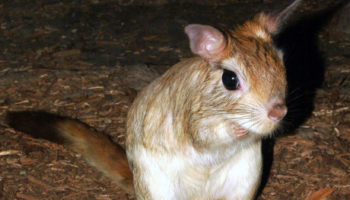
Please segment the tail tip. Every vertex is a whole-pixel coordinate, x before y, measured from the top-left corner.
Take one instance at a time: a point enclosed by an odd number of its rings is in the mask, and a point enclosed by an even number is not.
[[[64,117],[63,117],[42,111],[7,111],[5,118],[5,123],[10,127],[16,130],[16,131],[20,131],[28,134],[36,138],[41,138],[58,143],[62,144],[64,139],[58,134],[55,127],[56,127],[57,122],[64,120]]]

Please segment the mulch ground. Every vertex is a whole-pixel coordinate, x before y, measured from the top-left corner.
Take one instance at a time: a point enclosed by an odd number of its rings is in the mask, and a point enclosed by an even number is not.
[[[132,199],[98,172],[86,164],[82,158],[58,145],[45,141],[31,138],[8,127],[2,120],[8,110],[42,110],[79,119],[99,131],[109,135],[115,142],[123,145],[125,133],[125,120],[127,112],[138,91],[179,60],[191,56],[187,39],[183,32],[184,25],[191,23],[211,24],[226,27],[241,22],[264,8],[271,8],[285,1],[249,2],[245,1],[223,6],[184,4],[173,4],[157,6],[119,6],[117,1],[6,1],[0,3],[0,173],[0,198],[5,200],[16,199],[34,200],[39,199]],[[350,42],[330,40],[329,28],[324,27],[316,37],[319,54],[315,55],[310,53],[302,60],[307,60],[301,68],[291,69],[291,85],[297,92],[291,93],[289,103],[291,115],[287,119],[285,132],[266,141],[265,151],[267,155],[268,172],[264,178],[264,187],[258,199],[263,200],[279,199],[340,200],[350,200],[350,80]],[[317,0],[305,2],[298,12],[300,16],[307,16],[325,8],[335,1]],[[307,70],[304,66],[316,64],[320,67]],[[290,53],[295,55],[313,49],[305,49]],[[282,44],[287,40],[282,38],[280,46],[294,46]],[[321,81],[309,84],[314,77]],[[304,92],[298,92],[298,85],[308,85],[299,89]],[[322,60],[314,61],[318,55]],[[293,55],[289,61],[293,65]]]

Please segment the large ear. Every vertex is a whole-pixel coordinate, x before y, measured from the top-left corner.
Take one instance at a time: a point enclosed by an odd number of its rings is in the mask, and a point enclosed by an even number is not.
[[[206,60],[211,62],[215,62],[220,60],[220,54],[222,53],[226,46],[226,40],[222,32],[213,27],[206,25],[194,24],[190,24],[185,27],[185,31],[189,38],[190,42],[190,47],[193,53],[198,55],[205,59]]]
[[[279,33],[283,27],[284,24],[292,13],[293,13],[301,2],[303,0],[294,0],[290,5],[285,8],[281,10],[280,9],[272,12],[270,13],[264,13],[259,16],[260,23],[264,26],[269,33],[274,35],[275,34]]]

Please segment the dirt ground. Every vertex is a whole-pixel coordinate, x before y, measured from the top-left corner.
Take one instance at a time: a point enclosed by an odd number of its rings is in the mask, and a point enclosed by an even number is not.
[[[98,0],[84,1],[61,1],[57,0],[35,1],[0,1],[0,199],[8,200],[17,199],[33,200],[40,199],[96,199],[100,200],[119,199],[132,199],[98,172],[86,164],[82,158],[58,145],[45,141],[31,138],[8,127],[3,121],[7,110],[42,110],[79,119],[99,131],[109,135],[115,142],[123,144],[125,132],[125,120],[128,109],[138,91],[180,59],[192,57],[183,28],[186,24],[193,23],[209,24],[226,28],[243,21],[263,9],[268,9],[287,2],[275,0],[264,1],[238,1],[221,5],[211,5],[188,3],[175,3],[159,5],[135,6],[121,6],[119,1]],[[332,200],[350,200],[350,80],[350,42],[331,39],[331,28],[325,25],[328,14],[323,11],[337,2],[330,0],[306,0],[298,10],[293,25],[280,37],[276,39],[278,46],[286,51],[286,62],[290,92],[288,100],[289,113],[285,121],[285,127],[280,134],[266,140],[264,145],[265,169],[259,200],[297,200],[301,199],[318,200],[325,198]]]

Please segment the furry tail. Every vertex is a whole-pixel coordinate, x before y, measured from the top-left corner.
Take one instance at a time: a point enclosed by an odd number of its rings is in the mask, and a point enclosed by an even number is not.
[[[22,112],[8,112],[6,118],[7,124],[16,130],[27,133],[36,138],[41,138],[64,145],[70,149],[82,155],[88,162],[90,164],[102,172],[108,177],[112,179],[116,184],[130,194],[134,194],[132,174],[128,164],[126,154],[123,148],[118,145],[112,143],[105,135],[99,134],[90,129],[88,126],[78,121],[55,115],[43,112],[20,111]]]

